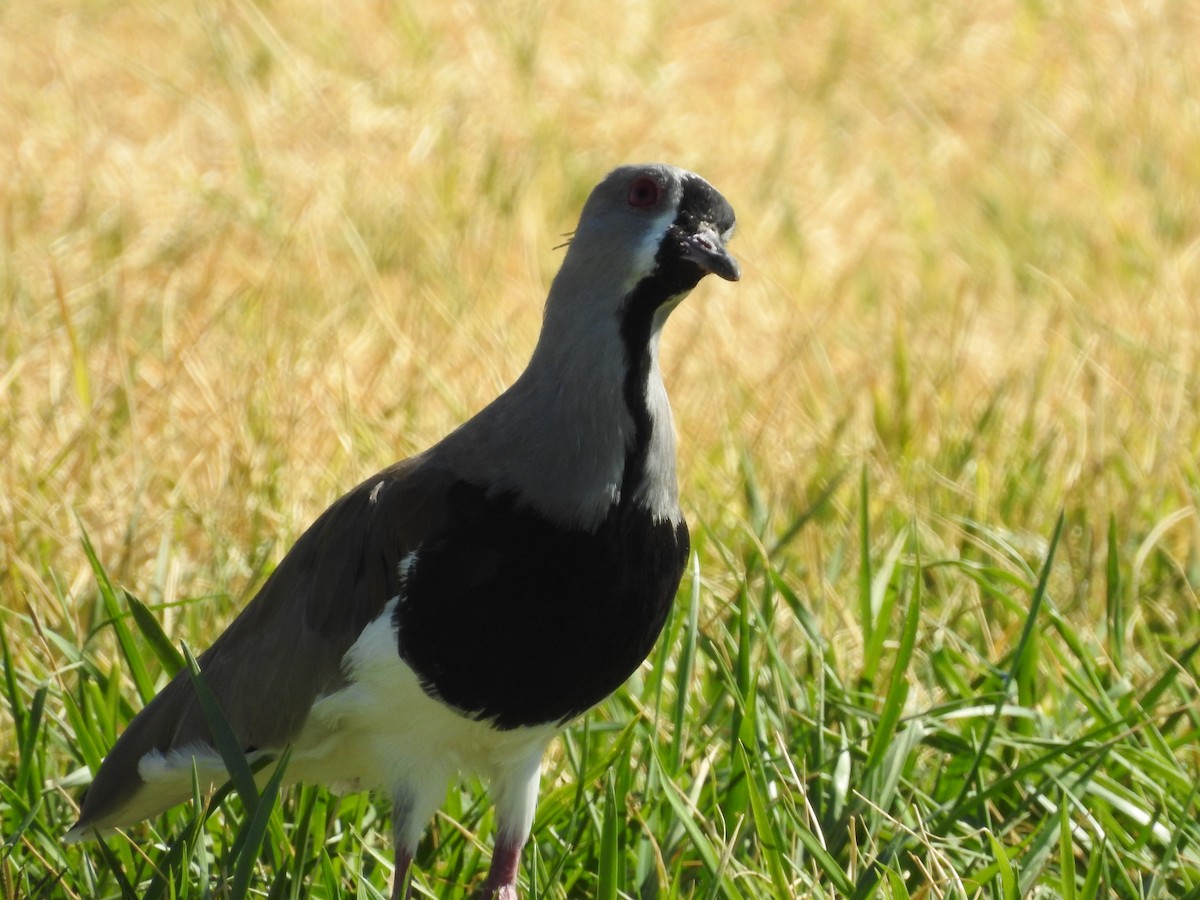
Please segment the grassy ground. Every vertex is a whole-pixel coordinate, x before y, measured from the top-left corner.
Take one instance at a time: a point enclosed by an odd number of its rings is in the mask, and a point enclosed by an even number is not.
[[[391,875],[385,809],[370,798],[294,789],[266,820],[229,799],[211,819],[186,806],[105,846],[63,847],[87,772],[163,676],[152,629],[133,620],[125,589],[146,604],[170,641],[202,649],[314,516],[360,477],[433,441],[512,380],[529,354],[559,244],[592,182],[617,163],[661,158],[704,173],[738,209],[742,284],[706,283],[674,316],[662,351],[682,441],[681,480],[697,551],[666,634],[637,678],[568,733],[549,758],[524,879],[530,897],[1200,897],[1198,642],[1200,638],[1200,18],[1191,3],[863,3],[645,4],[223,2],[200,4],[65,0],[0,5],[0,626],[0,897],[378,897]],[[418,889],[431,897],[463,897],[486,866],[492,817],[476,784],[452,791],[420,849]]]

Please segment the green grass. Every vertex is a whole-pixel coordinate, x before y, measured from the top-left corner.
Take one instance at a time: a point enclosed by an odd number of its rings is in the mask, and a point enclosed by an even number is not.
[[[1158,666],[1145,672],[1121,671],[1117,635],[1102,623],[1087,631],[1069,624],[1058,605],[1077,573],[1064,559],[1064,519],[1028,557],[997,530],[965,523],[963,544],[950,554],[913,522],[881,534],[862,516],[856,529],[830,527],[828,501],[800,529],[699,530],[695,565],[650,665],[613,699],[569,731],[547,765],[539,811],[523,873],[531,897],[987,896],[1174,897],[1200,895],[1200,801],[1196,786],[1195,639],[1163,640]],[[138,623],[97,562],[96,629],[92,634],[50,633],[27,616],[7,612],[4,634],[37,635],[56,667],[17,666],[5,639],[5,699],[15,721],[17,751],[2,788],[4,896],[171,897],[195,896],[366,897],[385,895],[389,869],[385,809],[362,796],[337,799],[311,786],[287,792],[278,806],[270,784],[257,815],[227,790],[99,847],[63,848],[58,839],[75,815],[71,792],[60,786],[73,766],[94,764],[138,704],[113,668],[99,665],[88,648],[98,633],[114,630],[124,648],[120,667],[130,674],[160,671],[160,635]],[[491,813],[477,784],[454,790],[420,847],[416,886],[432,897],[469,896],[487,861]],[[866,547],[857,579],[864,658],[850,663],[822,630],[796,589],[801,561],[776,531],[795,539],[806,530],[840,533],[823,551],[828,578]],[[1131,561],[1113,525],[1102,570],[1112,619],[1128,608]],[[967,594],[979,607],[955,623],[942,614]],[[869,504],[869,479],[858,484],[860,503]]]
[[[704,173],[737,208],[741,284],[705,284],[672,317],[661,354],[680,432],[681,490],[696,550],[669,625],[646,666],[616,695],[567,731],[549,755],[522,881],[529,897],[1200,897],[1200,465],[1200,105],[1200,22],[1187,3],[690,3],[464,4],[225,0],[217,7],[68,0],[0,7],[0,898],[368,897],[386,893],[391,867],[386,805],[305,785],[255,800],[246,781],[99,845],[63,846],[83,786],[122,727],[193,649],[205,648],[311,520],[349,485],[434,441],[509,383],[528,357],[557,246],[599,174],[620,162],[661,158]],[[416,890],[431,897],[468,897],[487,869],[494,820],[481,785],[454,787],[419,848]]]

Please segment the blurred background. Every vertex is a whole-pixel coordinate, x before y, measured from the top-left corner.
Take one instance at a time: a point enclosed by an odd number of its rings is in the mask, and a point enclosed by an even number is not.
[[[343,2],[220,0],[214,3],[74,1],[0,5],[0,600],[35,648],[33,621],[87,634],[95,579],[80,544],[85,530],[112,577],[157,607],[171,636],[187,611],[192,644],[201,646],[319,511],[369,473],[430,444],[504,388],[522,370],[538,331],[541,302],[588,190],[608,169],[625,162],[666,161],[700,172],[737,210],[741,284],[707,280],[673,316],[661,352],[680,434],[682,491],[716,610],[740,576],[713,562],[707,536],[746,533],[764,541],[788,535],[793,583],[832,643],[861,654],[854,562],[862,512],[882,548],[911,525],[936,553],[954,554],[981,533],[1038,559],[1062,510],[1067,517],[1055,580],[1058,607],[1088,635],[1105,620],[1104,555],[1110,521],[1131,583],[1130,640],[1194,638],[1200,582],[1200,5],[1182,2],[782,2],[725,3]],[[986,599],[964,586],[941,594],[934,616],[993,641],[1016,633],[990,634]]]
[[[3,225],[0,445],[0,544],[9,602],[38,601],[48,563],[72,590],[90,577],[77,540],[80,521],[121,578],[177,592],[212,555],[251,559],[265,539],[285,545],[337,494],[381,466],[429,444],[507,385],[524,365],[538,330],[540,305],[587,190],[613,165],[659,159],[700,171],[738,211],[742,284],[705,283],[673,318],[662,353],[680,432],[685,502],[695,518],[727,515],[751,465],[769,513],[801,510],[838,472],[868,467],[879,514],[919,519],[940,531],[962,516],[1036,534],[1047,532],[1062,506],[1096,529],[1114,513],[1140,536],[1186,509],[1163,539],[1196,579],[1200,243],[1200,10],[1188,3],[757,3],[751,4],[321,3],[10,3],[0,13],[0,219]],[[152,574],[167,541],[167,571]]]

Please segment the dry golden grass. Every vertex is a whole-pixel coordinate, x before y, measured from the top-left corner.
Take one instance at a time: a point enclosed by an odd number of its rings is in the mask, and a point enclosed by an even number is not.
[[[557,244],[598,175],[619,162],[658,158],[699,170],[731,198],[740,216],[741,285],[706,283],[673,319],[664,355],[681,433],[686,504],[700,520],[725,518],[742,491],[739,458],[750,459],[770,506],[786,518],[837,471],[867,465],[879,516],[915,517],[953,541],[961,516],[1043,538],[1061,506],[1078,512],[1078,527],[1101,532],[1112,513],[1135,544],[1179,512],[1159,539],[1185,569],[1198,550],[1200,330],[1200,14],[1188,4],[745,4],[393,4],[229,1],[214,5],[91,2],[7,5],[0,14],[0,207],[4,226],[0,524],[4,605],[52,617],[71,613],[55,596],[88,594],[92,578],[78,541],[81,521],[117,578],[162,601],[243,587],[264,554],[272,560],[331,498],[373,470],[432,442],[514,378],[532,346]],[[855,494],[836,495],[848,521]]]
[[[144,584],[165,534],[176,579],[213,554],[243,555],[266,534],[286,542],[340,490],[384,463],[429,443],[497,392],[521,368],[536,333],[539,303],[559,256],[551,250],[592,182],[612,164],[662,158],[702,171],[739,209],[743,284],[707,284],[673,321],[665,357],[682,435],[688,503],[714,516],[737,490],[736,457],[744,449],[781,508],[817,473],[867,460],[879,499],[914,513],[963,514],[1043,531],[1062,504],[1149,522],[1196,503],[1200,326],[1200,104],[1195,95],[1200,18],[1187,4],[945,5],[866,4],[636,5],[290,3],[273,7],[229,1],[210,7],[91,3],[17,4],[5,9],[1,42],[4,258],[3,545],[11,602],[45,601],[36,568],[51,559],[74,593],[91,578],[78,548],[77,515],[121,578]],[[1018,509],[998,508],[997,488],[1027,473],[1030,454],[1045,455]],[[945,468],[993,402],[992,420],[957,472]],[[1200,521],[1179,525],[1193,547]]]
[[[912,520],[932,545],[968,547],[981,526],[1039,554],[1061,508],[1068,511],[1061,607],[1088,630],[1104,617],[1103,544],[1112,515],[1135,583],[1149,558],[1160,560],[1133,616],[1170,635],[1194,618],[1200,559],[1200,6],[1173,2],[759,3],[277,2],[159,3],[63,2],[0,5],[0,304],[0,607],[71,634],[87,634],[95,586],[80,540],[82,523],[114,578],[161,607],[168,635],[190,609],[189,641],[202,646],[261,573],[332,498],[381,466],[426,446],[491,398],[521,370],[537,333],[541,300],[587,190],[610,166],[663,159],[702,172],[738,210],[742,284],[706,283],[673,317],[663,354],[681,437],[684,502],[692,519],[728,534],[756,513],[743,500],[750,480],[777,531],[841,473],[867,473],[873,521],[894,530]],[[795,581],[836,644],[861,651],[852,595],[857,479],[850,476],[795,546]],[[1020,621],[991,622],[973,598],[953,591],[932,614],[945,624],[966,610],[989,653],[1016,639]],[[33,627],[20,629],[15,658],[54,657]],[[709,565],[714,598],[739,576]],[[13,756],[10,723],[0,715],[0,759]],[[171,604],[214,593],[226,604]]]
[[[14,5],[5,12],[3,71],[5,350],[3,423],[5,566],[22,591],[34,589],[28,558],[54,559],[78,589],[89,577],[77,544],[77,514],[107,559],[121,553],[120,576],[141,582],[165,532],[198,561],[269,532],[285,541],[337,492],[381,464],[427,444],[489,398],[519,371],[536,333],[539,301],[584,192],[605,168],[630,159],[665,158],[704,172],[740,210],[744,284],[706,286],[674,320],[665,355],[682,434],[689,502],[711,514],[735,491],[734,457],[745,446],[780,504],[818,468],[868,458],[879,496],[923,510],[927,492],[952,489],[933,511],[996,517],[993,489],[1034,450],[1048,454],[1036,492],[1038,528],[1065,502],[1128,516],[1195,505],[1200,274],[1200,108],[1194,94],[1198,18],[1184,3],[1151,10],[1084,4],[1044,13],[997,3],[935,10],[837,3],[822,8],[691,6],[682,17],[668,7],[574,8],[449,3],[433,11],[379,4],[257,6],[233,1],[212,9],[137,4]],[[995,399],[998,425],[961,474],[936,470],[946,446],[969,439],[983,408]]]

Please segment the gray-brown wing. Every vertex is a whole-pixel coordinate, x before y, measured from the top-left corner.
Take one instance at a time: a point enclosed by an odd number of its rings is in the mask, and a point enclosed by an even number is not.
[[[399,562],[443,515],[442,501],[449,478],[416,457],[375,475],[339,499],[303,534],[256,595],[215,643],[198,658],[204,677],[245,750],[281,749],[298,734],[316,698],[343,685],[342,659],[362,630],[398,591]],[[138,772],[139,761],[154,750],[164,754],[185,746],[214,743],[187,671],[180,672],[130,723],[106,757],[86,795],[72,837],[83,837],[92,828],[132,823],[186,799],[186,795],[165,800],[152,809],[134,799],[145,784]]]

